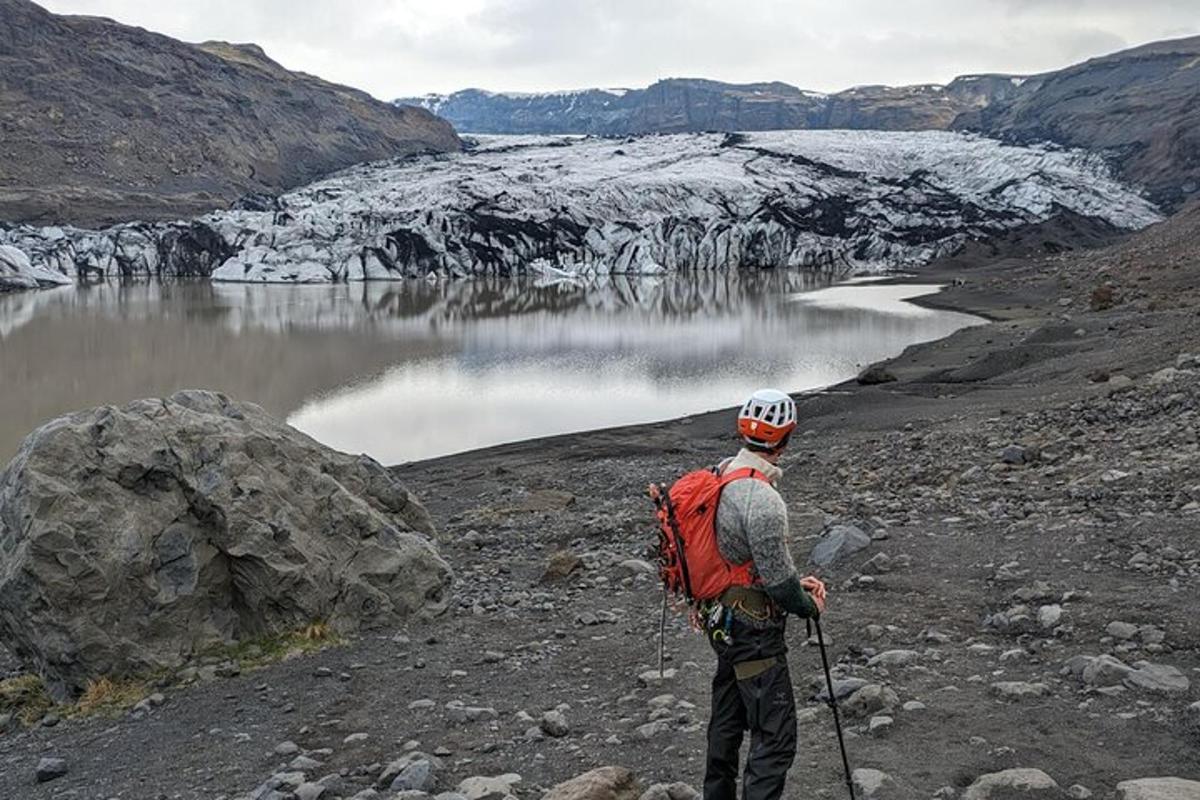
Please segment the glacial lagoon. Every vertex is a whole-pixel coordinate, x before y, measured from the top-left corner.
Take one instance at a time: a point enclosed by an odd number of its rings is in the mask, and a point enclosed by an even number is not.
[[[250,285],[197,282],[108,282],[0,296],[0,461],[8,461],[30,430],[64,412],[192,388],[212,388],[258,403],[329,446],[394,464],[533,437],[676,417],[736,404],[753,387],[769,384],[792,391],[814,389],[850,378],[868,364],[982,320],[966,314],[924,308],[908,300],[937,291],[937,286],[834,280],[810,272],[771,270],[687,273],[648,278],[615,276],[583,280],[496,278],[436,282],[423,280],[329,285]]]

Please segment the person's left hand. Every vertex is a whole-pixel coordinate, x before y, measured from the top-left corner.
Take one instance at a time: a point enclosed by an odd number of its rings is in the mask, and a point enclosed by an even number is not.
[[[810,575],[802,578],[800,582],[802,587],[811,594],[818,605],[819,609],[823,612],[825,607],[827,591],[824,582],[814,576]]]

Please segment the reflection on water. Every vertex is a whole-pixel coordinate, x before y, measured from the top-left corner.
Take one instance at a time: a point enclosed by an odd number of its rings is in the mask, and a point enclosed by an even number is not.
[[[419,281],[331,286],[216,285],[205,283],[104,284],[0,297],[0,458],[7,458],[30,429],[61,412],[194,387],[214,388],[258,403],[335,448],[369,453],[387,464],[535,436],[677,416],[736,403],[748,389],[765,382],[794,390],[821,386],[850,377],[863,365],[977,321],[966,315],[926,310],[899,300],[934,288],[862,285],[834,286],[811,273],[767,272],[605,279],[588,284],[495,278],[444,283]]]

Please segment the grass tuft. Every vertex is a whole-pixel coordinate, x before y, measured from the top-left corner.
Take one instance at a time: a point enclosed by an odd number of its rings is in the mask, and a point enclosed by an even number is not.
[[[306,654],[345,644],[345,639],[338,634],[328,622],[316,621],[295,630],[244,641],[230,647],[209,651],[206,655],[234,660],[243,670],[261,667]]]
[[[90,681],[78,701],[68,712],[70,716],[117,715],[131,708],[147,696],[149,692],[147,685],[141,681],[129,679],[112,680],[106,676]]]
[[[32,725],[53,708],[54,704],[41,677],[33,674],[28,674],[0,681],[0,713],[11,713],[25,725]]]

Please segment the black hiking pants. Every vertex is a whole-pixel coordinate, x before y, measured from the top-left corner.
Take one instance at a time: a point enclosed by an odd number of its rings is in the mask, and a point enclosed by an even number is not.
[[[756,627],[735,618],[731,630],[733,644],[711,641],[718,657],[717,670],[712,683],[712,704],[708,735],[707,763],[702,800],[736,800],[739,769],[739,753],[746,730],[750,732],[750,747],[742,781],[742,800],[776,800],[782,795],[788,771],[795,757],[797,742],[797,727],[794,695],[787,662],[783,620],[766,627]],[[775,658],[777,663],[751,677],[738,681],[735,665]]]

